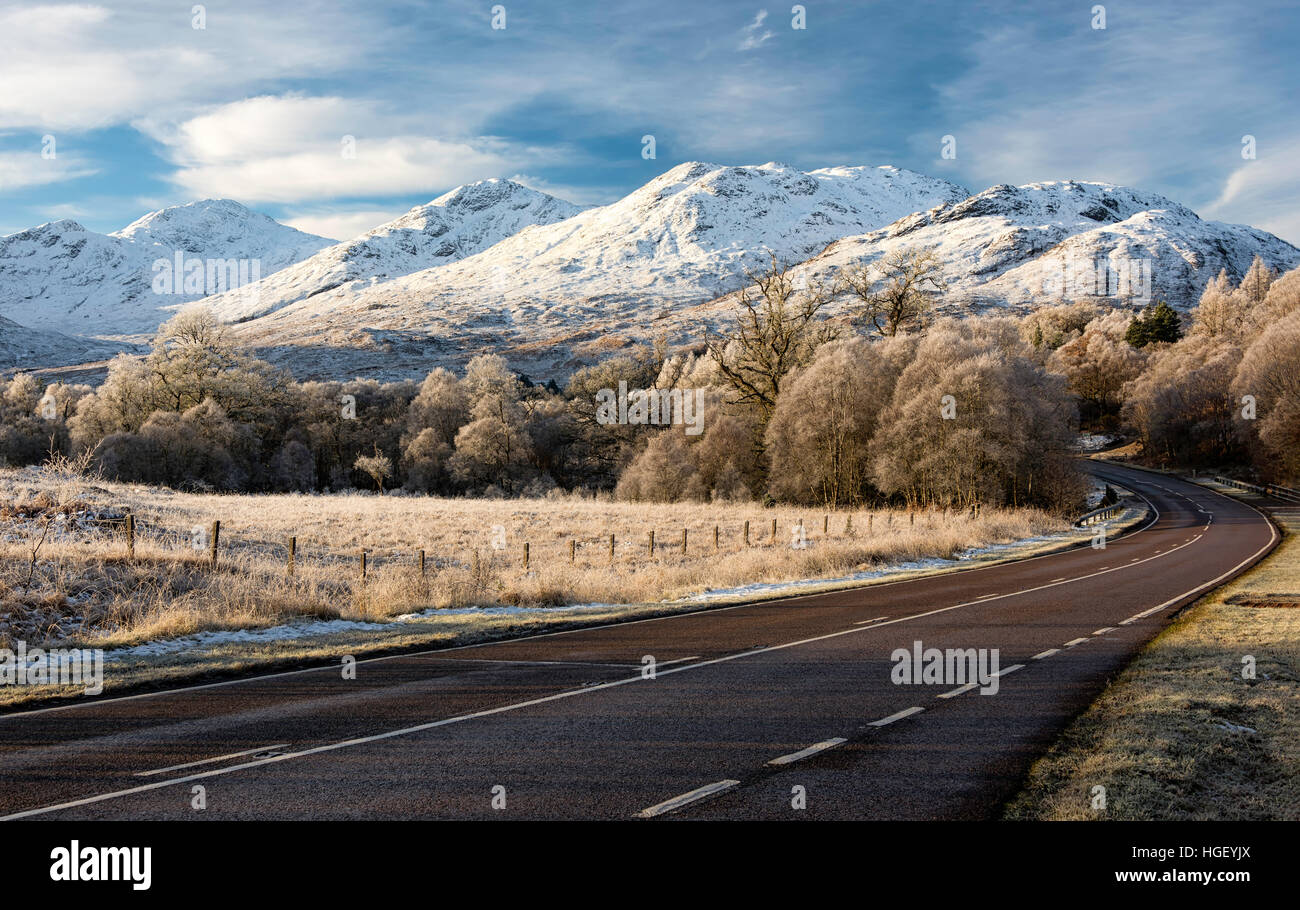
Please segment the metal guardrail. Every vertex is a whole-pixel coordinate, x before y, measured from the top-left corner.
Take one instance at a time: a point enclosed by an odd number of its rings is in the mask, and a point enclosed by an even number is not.
[[[1300,503],[1300,492],[1287,487],[1273,484],[1259,485],[1249,483],[1220,475],[1214,475],[1214,480],[1223,485],[1290,502]]]
[[[1124,511],[1127,506],[1118,502],[1113,504],[1096,509],[1081,516],[1073,522],[1075,527],[1081,527],[1114,517]]]

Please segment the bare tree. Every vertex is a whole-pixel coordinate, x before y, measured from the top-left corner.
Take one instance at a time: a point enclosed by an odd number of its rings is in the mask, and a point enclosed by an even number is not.
[[[746,286],[740,293],[741,311],[734,334],[706,338],[707,349],[721,376],[737,395],[731,403],[746,403],[757,407],[764,422],[771,416],[784,378],[793,370],[809,362],[817,348],[837,337],[838,331],[818,315],[832,301],[838,288],[818,282],[801,289],[792,275],[773,258],[767,273],[746,275],[754,287]]]
[[[942,275],[943,262],[933,249],[916,249],[898,248],[872,266],[859,266],[847,269],[843,279],[849,290],[861,301],[860,316],[882,336],[894,336],[902,332],[923,329],[925,317],[932,305],[933,295],[948,290]]]

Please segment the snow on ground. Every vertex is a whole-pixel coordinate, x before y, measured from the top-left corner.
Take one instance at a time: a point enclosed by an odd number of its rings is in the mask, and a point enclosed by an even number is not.
[[[1079,437],[1078,445],[1081,451],[1088,452],[1092,452],[1101,451],[1115,442],[1117,437],[1107,434],[1084,434]]]
[[[696,602],[708,602],[726,598],[798,592],[805,589],[873,580],[892,575],[938,569],[960,567],[979,557],[1044,543],[1066,541],[1078,535],[1071,532],[1063,532],[1059,534],[1041,536],[1012,542],[971,549],[949,559],[935,557],[887,565],[882,567],[833,578],[810,579],[777,583],[758,583],[727,589],[709,590],[686,599]]]
[[[578,613],[609,608],[617,605],[601,604],[582,604],[557,607],[530,608],[510,606],[479,608],[430,609],[416,613],[403,614],[383,622],[369,622],[349,620],[319,620],[288,623],[259,629],[205,631],[184,637],[154,641],[135,646],[106,651],[105,662],[134,658],[158,656],[234,643],[261,643],[293,640],[352,631],[384,631],[432,617],[470,616],[541,615],[567,612]]]

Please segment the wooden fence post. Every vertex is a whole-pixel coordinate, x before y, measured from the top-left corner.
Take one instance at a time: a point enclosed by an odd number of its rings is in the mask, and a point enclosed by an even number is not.
[[[845,536],[853,536],[852,517],[851,512],[847,517],[846,521],[845,530]]]
[[[216,567],[217,561],[218,547],[220,528],[220,520],[214,520],[211,527],[210,534],[210,564],[212,568]]]
[[[291,536],[288,540],[287,573],[290,577],[294,575],[295,567],[296,545],[296,536]]]
[[[423,578],[426,574],[426,553],[424,549],[420,549],[418,552],[418,559],[419,573]]]
[[[823,536],[829,536],[829,514],[824,515],[823,530]]]
[[[687,553],[687,529],[683,527],[682,531],[681,544],[681,552],[684,557]]]
[[[719,536],[720,530],[718,525],[715,525],[714,530],[714,543],[715,553],[719,550],[720,546],[719,541]]]
[[[874,512],[870,512],[872,513],[868,513],[868,532],[869,536],[872,532],[874,519]]]
[[[750,544],[750,523],[747,519],[744,523],[744,545],[748,547]]]
[[[615,560],[615,535],[611,534],[609,540],[609,558],[611,565]]]
[[[570,563],[572,566],[575,562],[576,556],[576,540],[570,540]]]
[[[771,541],[773,545],[775,545],[777,532],[777,519],[773,518],[771,524]]]
[[[649,555],[653,558],[654,552],[654,531],[650,530],[648,533],[648,545]]]
[[[524,542],[523,547],[523,567],[525,572],[529,571],[530,563],[530,545],[528,542]]]
[[[133,513],[128,513],[125,517],[125,524],[127,540],[127,555],[129,561],[134,561],[135,557],[135,522]]]
[[[364,581],[367,577],[367,553],[363,548],[360,552],[360,578]]]

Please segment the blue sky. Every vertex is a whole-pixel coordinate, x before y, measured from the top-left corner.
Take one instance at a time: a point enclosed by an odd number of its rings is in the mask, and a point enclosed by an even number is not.
[[[1292,3],[1104,3],[1104,30],[1092,3],[804,2],[806,28],[793,28],[792,4],[503,0],[505,29],[492,28],[494,2],[370,0],[365,3],[208,1],[197,29],[193,2],[43,4],[0,1],[0,235],[57,218],[73,218],[96,230],[114,230],[153,208],[210,197],[231,197],[305,230],[337,238],[351,237],[459,184],[492,176],[507,176],[582,204],[608,203],[683,160],[752,165],[776,159],[806,169],[845,164],[892,164],[950,179],[977,191],[993,184],[1071,178],[1107,180],[1161,192],[1211,218],[1255,224],[1300,245],[1300,54],[1300,10]],[[956,159],[941,158],[943,136],[956,139]],[[642,158],[644,135],[655,136],[656,158]],[[1256,158],[1242,158],[1244,136],[1254,136]],[[355,136],[356,157],[343,157],[343,136]]]

